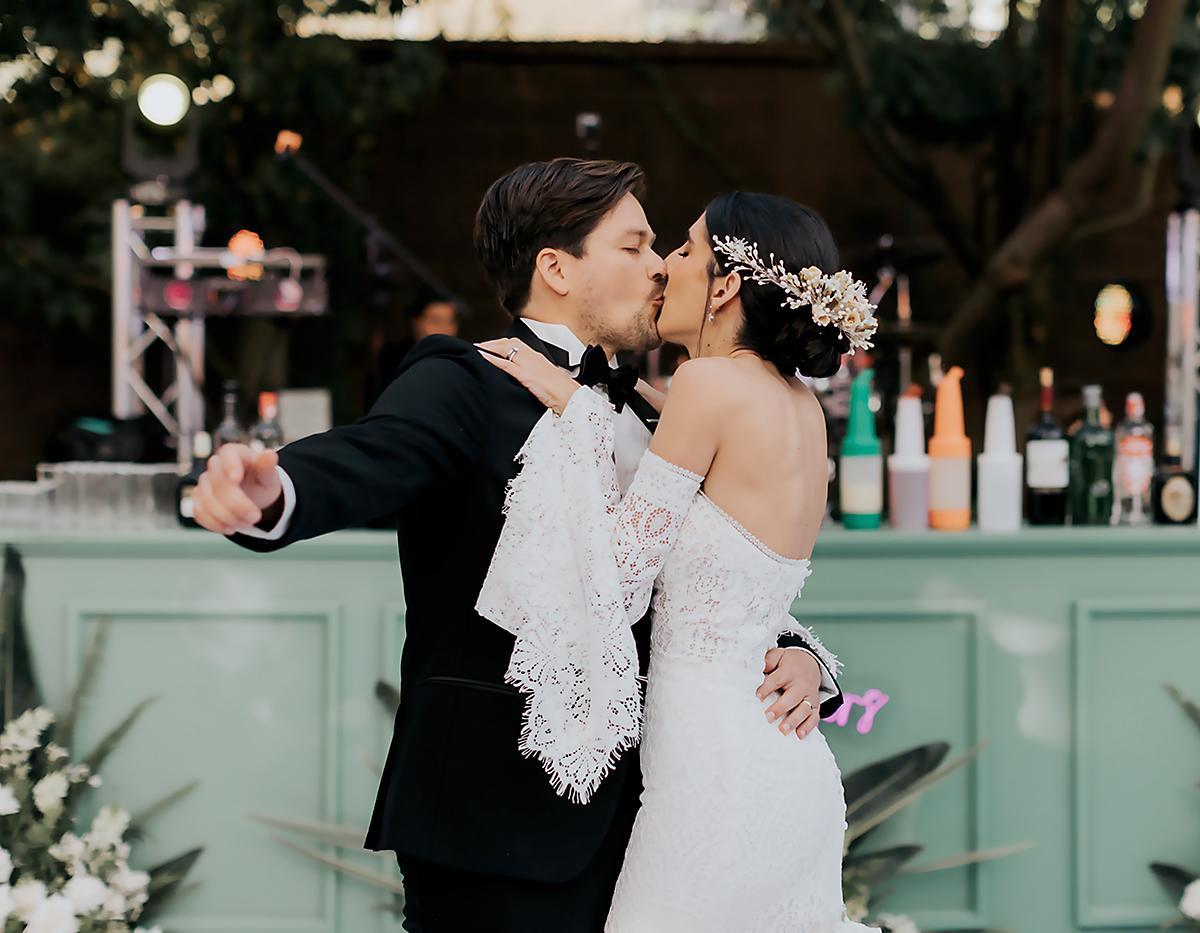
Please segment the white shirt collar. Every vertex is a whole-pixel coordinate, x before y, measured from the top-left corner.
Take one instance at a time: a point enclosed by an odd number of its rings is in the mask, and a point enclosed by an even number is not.
[[[568,354],[568,360],[570,368],[575,368],[579,366],[586,347],[570,328],[563,324],[543,322],[528,318],[521,318],[522,322],[527,326],[542,340],[559,348]],[[615,358],[609,358],[610,368],[616,368],[618,364]]]

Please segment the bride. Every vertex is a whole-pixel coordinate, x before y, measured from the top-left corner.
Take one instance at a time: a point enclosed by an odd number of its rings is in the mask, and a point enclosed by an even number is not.
[[[841,883],[846,808],[839,769],[820,729],[814,704],[799,741],[779,735],[789,727],[769,721],[774,693],[752,698],[766,651],[784,630],[802,631],[836,675],[839,663],[788,614],[806,578],[828,491],[824,415],[814,395],[795,375],[833,375],[844,353],[868,346],[876,325],[862,285],[840,270],[832,234],[817,214],[784,198],[740,192],[715,198],[689,230],[687,242],[667,259],[667,283],[658,332],[689,351],[666,396],[652,398],[662,417],[628,494],[620,500],[614,471],[612,406],[514,338],[481,343],[488,360],[525,385],[549,409],[518,456],[525,466],[508,489],[506,526],[476,608],[517,636],[508,677],[528,694],[522,750],[539,758],[559,791],[585,803],[617,756],[640,740],[644,791],[605,929],[612,933],[878,933],[846,918]],[[629,627],[652,601],[652,645],[643,709],[636,653]],[[539,588],[511,583],[531,567],[539,568]]]

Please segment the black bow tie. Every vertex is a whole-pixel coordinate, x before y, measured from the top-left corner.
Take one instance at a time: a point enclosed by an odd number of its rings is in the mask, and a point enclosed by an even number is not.
[[[602,347],[593,345],[587,347],[581,359],[579,374],[575,377],[577,382],[585,386],[604,385],[607,389],[609,399],[618,413],[622,411],[626,403],[631,401],[636,394],[636,386],[639,378],[637,369],[630,365],[624,365],[614,368],[609,365],[609,361]]]

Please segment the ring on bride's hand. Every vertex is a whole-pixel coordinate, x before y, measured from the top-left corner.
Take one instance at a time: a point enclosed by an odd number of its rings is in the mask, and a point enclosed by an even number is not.
[[[808,705],[810,709],[815,711],[815,707],[810,701],[810,700],[806,697],[801,700],[801,702]]]
[[[516,348],[512,348],[505,357],[510,361],[517,355],[518,349]]]

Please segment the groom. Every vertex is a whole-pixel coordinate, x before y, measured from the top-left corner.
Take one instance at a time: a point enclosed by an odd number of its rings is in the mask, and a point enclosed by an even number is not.
[[[417,344],[365,418],[257,455],[242,445],[226,445],[213,457],[195,492],[196,521],[248,549],[266,553],[383,514],[398,513],[398,546],[407,607],[400,682],[401,700],[365,848],[395,851],[406,883],[405,929],[414,933],[596,933],[601,932],[638,804],[641,781],[636,751],[626,752],[585,807],[556,795],[539,763],[518,752],[524,698],[503,680],[514,642],[511,635],[477,615],[473,609],[500,533],[506,485],[519,469],[513,459],[545,409],[528,391],[485,361],[470,343],[436,335]],[[608,355],[658,346],[656,320],[665,277],[641,203],[643,172],[629,163],[558,159],[521,166],[489,187],[476,219],[475,246],[502,305],[516,318],[508,332],[605,393],[616,406],[616,465],[622,492],[628,487],[653,429],[654,409],[593,350],[584,364],[585,344],[601,347]],[[822,715],[834,712],[842,701],[834,679],[798,641],[797,650],[768,651],[764,687],[782,691],[778,706],[795,721],[804,716],[803,697],[819,698]],[[633,628],[645,670],[649,623],[645,618]]]

